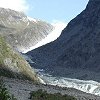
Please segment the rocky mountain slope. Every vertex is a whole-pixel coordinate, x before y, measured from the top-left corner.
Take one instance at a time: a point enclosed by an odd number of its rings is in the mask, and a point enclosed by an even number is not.
[[[70,78],[75,78],[85,80],[94,80],[100,82],[100,41],[100,0],[89,0],[89,2],[85,10],[83,11],[77,16],[72,20],[70,21],[68,25],[62,32],[61,36],[55,41],[39,48],[27,53],[31,58],[36,66],[36,68],[43,69],[49,73],[55,76],[60,76]]]
[[[6,40],[6,41],[10,44],[16,49],[21,52],[23,52],[33,46],[44,38],[53,30],[53,26],[43,21],[38,20],[27,17],[24,13],[15,11],[10,9],[8,9],[0,8],[0,33]]]
[[[66,94],[71,96],[75,96],[74,97],[78,99],[76,100],[100,100],[100,97],[99,96],[91,95],[93,94],[88,94],[72,88],[63,88],[56,86],[47,85],[39,84],[35,84],[29,81],[25,81],[17,79],[11,79],[3,77],[0,77],[0,80],[2,80],[9,91],[10,93],[14,95],[17,99],[18,100],[31,100],[29,99],[30,97],[30,92],[39,90],[40,89],[41,89],[48,92],[49,93],[53,94],[56,93],[61,93],[62,95]]]
[[[22,58],[17,52],[13,52],[15,51],[10,47],[11,46],[7,44],[1,36],[0,37],[0,76],[10,77],[15,78],[24,79],[22,80],[27,79],[38,82],[40,82],[40,79],[39,78],[34,71],[30,66],[24,59],[25,58]]]

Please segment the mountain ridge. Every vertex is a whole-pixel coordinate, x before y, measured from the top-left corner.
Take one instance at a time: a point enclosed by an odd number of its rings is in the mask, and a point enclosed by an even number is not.
[[[33,46],[43,39],[51,32],[52,32],[53,28],[53,26],[43,21],[34,19],[33,20],[29,20],[31,19],[24,14],[24,13],[16,11],[10,9],[0,8],[0,33],[10,45],[13,45],[11,46],[20,52],[23,52],[29,48]],[[27,42],[24,42],[25,41]]]
[[[27,53],[35,63],[35,65],[36,63],[38,68],[43,69],[48,73],[55,76],[57,75],[62,77],[75,78],[85,80],[92,80],[100,82],[100,75],[99,71],[100,67],[99,58],[100,60],[100,55],[99,50],[100,50],[99,46],[100,40],[100,17],[100,5],[99,7],[100,1],[98,0],[90,0],[87,5],[86,9],[84,10],[72,20],[68,23],[67,27],[63,30],[61,35],[58,39],[53,42],[39,48]]]
[[[72,88],[67,90],[67,88],[63,88],[56,86],[50,86],[46,84],[45,85],[41,84],[35,84],[32,82],[25,80],[27,81],[21,80],[24,79],[30,79],[36,82],[42,82],[43,84],[43,80],[39,78],[30,65],[26,62],[24,58],[20,56],[21,55],[17,52],[13,50],[16,49],[21,52],[23,51],[23,47],[25,50],[28,44],[27,42],[27,38],[25,42],[25,38],[23,38],[24,37],[20,35],[27,31],[27,29],[25,29],[21,34],[20,30],[22,28],[23,30],[26,26],[27,25],[29,26],[30,20],[28,24],[24,23],[24,21],[26,22],[26,19],[21,18],[22,19],[21,21],[25,24],[21,24],[21,27],[20,25],[20,14],[17,16],[11,16],[10,22],[9,20],[4,20],[3,23],[1,19],[0,30],[0,71],[1,77],[2,75],[8,77],[9,75],[10,79],[8,78],[0,77],[0,80],[3,80],[5,85],[11,93],[12,94],[13,94],[18,98],[20,98],[20,100],[28,100],[29,92],[33,91],[34,90],[41,89],[46,90],[51,93],[59,92],[63,94],[68,94],[76,97],[80,100],[81,99],[90,100],[88,99],[99,100],[100,98],[100,97],[90,94],[84,93],[78,90]],[[64,70],[62,64],[63,66],[65,62],[66,64],[66,59],[67,55],[66,50],[67,45],[66,41],[62,41],[64,39],[66,39],[67,35],[66,37],[62,35],[61,38],[59,38],[55,41],[45,46],[42,46],[43,49],[39,48],[40,52],[36,51],[33,52],[35,53],[30,53],[29,55],[33,56],[32,58],[34,64],[30,64],[33,65],[31,66],[37,68],[41,67],[42,68],[46,67],[46,69],[48,70],[46,71],[51,71],[51,74],[54,70],[58,76],[59,72],[59,71],[63,73],[60,74],[64,75],[66,70]],[[42,31],[46,34],[45,35],[50,33],[46,32],[48,31],[48,29],[51,31],[52,30],[52,26],[50,24],[49,28],[46,24],[47,31],[45,30]],[[73,54],[72,48],[67,52],[71,52],[70,55]],[[42,36],[42,38],[45,37],[44,34],[39,35],[41,39]],[[73,36],[73,35],[77,35],[75,34],[77,33],[73,34],[72,35],[71,39],[75,38]],[[85,78],[88,76],[84,75],[81,77]],[[66,32],[66,27],[63,32],[65,32],[64,35]],[[89,90],[92,87],[88,85]],[[14,20],[13,17],[16,19],[16,17],[18,21]],[[44,66],[41,65],[42,61],[44,64]],[[11,20],[15,21],[13,22],[15,23],[11,23]],[[33,46],[33,43],[31,46],[31,44],[27,47]],[[66,73],[70,75],[74,73],[68,73]],[[30,37],[29,36],[28,41],[29,43],[30,41],[29,41]],[[35,38],[36,40],[35,42],[37,43],[37,38]],[[52,43],[54,46],[54,48],[52,48]],[[57,70],[55,70],[55,68],[57,65]],[[11,10],[7,10],[10,11],[13,13],[13,11]],[[40,28],[41,26],[40,24],[41,22],[39,21]],[[34,27],[36,28],[37,31],[38,29],[38,27]],[[36,24],[38,23],[34,20],[34,21]],[[18,45],[16,47],[16,41]],[[34,56],[35,56],[39,59],[36,59]],[[44,26],[45,22],[44,24],[42,23],[43,26]],[[39,36],[36,33],[37,37]],[[38,54],[38,56],[37,56],[37,52],[39,53]],[[62,69],[63,70],[58,70],[62,68]],[[14,77],[13,80],[11,77]],[[14,79],[15,78],[20,78],[18,79]],[[18,27],[16,27],[17,25],[18,23]],[[6,12],[5,15],[6,13],[8,17],[8,15]],[[22,38],[23,40],[23,42],[22,43]],[[16,12],[17,14],[19,13],[17,12]],[[22,16],[24,16],[23,13]],[[41,27],[43,28],[44,30],[44,27]],[[42,30],[40,29],[40,30],[38,32]],[[30,42],[34,42],[34,41],[32,41]],[[58,57],[57,58],[57,59],[54,58]],[[36,63],[34,63],[35,60]],[[50,70],[47,69],[50,68]],[[75,74],[77,72],[76,70]],[[72,23],[71,26],[73,23],[72,21]],[[49,51],[51,52],[46,52]],[[42,60],[40,59],[43,58]],[[99,89],[98,87],[97,90]],[[33,28],[32,26],[31,28]],[[29,35],[28,33],[27,35]],[[63,46],[62,44],[63,42]],[[53,61],[53,65],[52,63]],[[69,70],[67,71],[69,72]],[[32,25],[33,27],[33,24]],[[30,28],[29,29],[30,31]],[[63,39],[62,38],[63,36]],[[5,42],[6,41],[8,42]],[[24,42],[24,45],[23,43]],[[47,48],[44,48],[45,47]],[[59,51],[56,51],[57,50]],[[58,66],[59,65],[61,66]]]

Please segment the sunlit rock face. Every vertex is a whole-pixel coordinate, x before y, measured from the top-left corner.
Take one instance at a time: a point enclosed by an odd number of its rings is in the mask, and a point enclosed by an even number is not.
[[[27,17],[24,13],[15,11],[13,10],[8,9],[0,8],[0,33],[6,40],[6,41],[10,44],[16,49],[21,52],[23,52],[36,44],[44,38],[53,30],[53,26],[43,21],[38,20]]]
[[[75,78],[85,80],[94,80],[100,82],[100,0],[90,0],[85,10],[83,11],[77,16],[72,20],[71,20],[67,26],[62,32],[61,36],[55,41],[39,48],[28,53],[27,54],[31,56],[31,58],[35,63],[37,66],[37,68],[45,69],[47,72],[55,76],[60,76],[70,78]]]

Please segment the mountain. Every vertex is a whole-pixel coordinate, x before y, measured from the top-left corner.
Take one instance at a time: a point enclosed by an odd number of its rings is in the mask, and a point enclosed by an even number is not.
[[[27,53],[31,58],[36,66],[36,68],[43,69],[48,73],[55,76],[58,76],[70,78],[75,78],[85,80],[92,80],[100,82],[100,0],[89,0],[85,10],[83,11],[73,19],[71,20],[67,26],[62,32],[61,36],[56,40],[55,41],[44,46],[38,48]]]
[[[28,63],[28,62],[25,61],[24,58],[22,58],[20,54],[14,51],[9,44],[8,45],[2,37],[1,35],[0,38],[0,76],[3,76],[13,78],[15,78],[24,79],[22,80],[27,79],[35,81],[40,82],[40,78],[39,78],[31,67]]]
[[[36,98],[34,99],[28,99],[32,97],[31,95],[33,92],[34,91],[34,96],[37,97],[35,96],[36,94],[38,98],[40,97],[42,98],[42,100],[93,100],[100,100],[100,96],[98,96],[91,94],[86,93],[72,88],[64,88],[56,86],[49,85],[39,84],[38,85],[33,83],[29,81],[24,80],[14,79],[2,77],[0,77],[0,81],[4,81],[3,82],[8,90],[9,90],[9,93],[14,95],[17,100],[41,100]],[[68,95],[75,97],[77,99],[72,98],[74,99],[69,98],[67,99],[56,99],[54,95],[53,99],[51,98],[50,97],[55,93],[57,93],[58,97],[62,97],[58,95],[61,93],[63,95],[67,94],[65,95],[69,96]],[[45,90],[45,96],[42,92],[42,95],[41,92],[36,93],[36,91],[41,90],[41,88],[44,92]],[[49,95],[50,93],[49,98],[48,97],[46,93],[46,90]],[[48,99],[44,99],[45,97]],[[13,98],[12,100],[14,100]]]
[[[53,26],[43,21],[30,18],[26,16],[23,12],[19,12],[9,9],[0,8],[0,33],[12,47],[20,52],[24,52],[29,49],[40,41],[44,38],[53,30]]]
[[[22,56],[21,58],[21,55],[13,50],[11,46],[5,42],[5,41],[2,37],[1,35],[0,38],[0,76],[3,76],[11,78],[16,78],[24,80],[26,79],[31,80],[35,82],[43,82],[37,75],[28,63]]]

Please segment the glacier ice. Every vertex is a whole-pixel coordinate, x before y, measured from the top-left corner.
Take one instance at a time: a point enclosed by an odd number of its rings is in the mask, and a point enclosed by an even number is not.
[[[74,79],[62,77],[54,77],[51,75],[45,74],[43,73],[45,72],[41,71],[39,72],[38,72],[40,77],[44,80],[46,84],[47,84],[63,87],[74,88],[80,90],[84,92],[89,93],[100,96],[100,83],[97,82],[92,80],[87,80],[89,81],[84,80]]]

